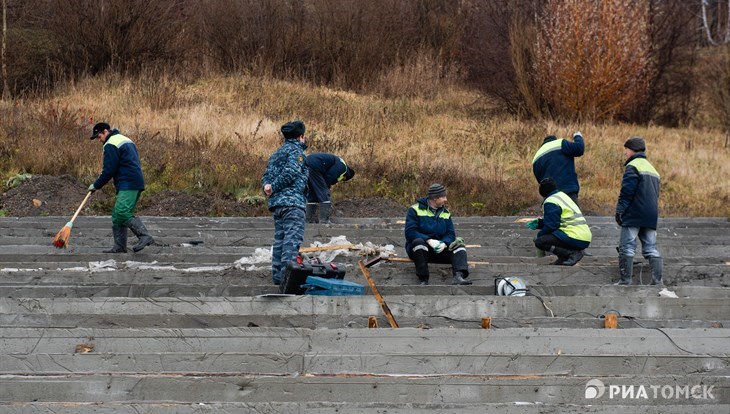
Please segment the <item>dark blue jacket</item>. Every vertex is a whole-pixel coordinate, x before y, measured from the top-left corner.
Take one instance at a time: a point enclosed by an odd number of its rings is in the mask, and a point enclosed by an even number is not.
[[[317,152],[319,153],[313,153],[307,156],[306,161],[309,168],[323,175],[326,183],[330,186],[337,184],[340,177],[343,174],[347,171],[347,167],[341,158],[329,153]]]
[[[272,185],[272,194],[268,200],[269,211],[278,206],[299,207],[304,209],[306,204],[305,191],[307,186],[308,170],[306,164],[306,158],[304,154],[304,144],[295,139],[285,139],[284,143],[270,156],[267,166],[261,181],[263,187],[267,183]]]
[[[428,206],[428,197],[424,197],[417,200],[417,203],[410,207],[407,213],[405,227],[406,251],[410,251],[412,241],[418,238],[425,240],[432,239],[442,240],[447,246],[453,242],[456,237],[452,218],[450,212],[444,207],[434,211]]]
[[[578,193],[580,189],[574,162],[574,157],[583,156],[585,147],[584,140],[581,135],[576,135],[573,142],[563,139],[558,140],[553,136],[547,137],[533,159],[533,173],[538,183],[545,178],[553,178],[556,182],[558,189],[567,194]]]
[[[113,178],[115,188],[117,193],[121,190],[144,190],[144,179],[137,150],[135,144],[127,137],[121,134],[117,129],[113,129],[103,146],[103,166],[101,174],[94,183],[95,189],[101,189],[109,180]]]
[[[626,162],[619,198],[617,203],[616,212],[621,218],[623,227],[646,227],[656,230],[658,222],[658,201],[660,190],[660,176],[647,159],[645,152],[639,152],[630,157]]]

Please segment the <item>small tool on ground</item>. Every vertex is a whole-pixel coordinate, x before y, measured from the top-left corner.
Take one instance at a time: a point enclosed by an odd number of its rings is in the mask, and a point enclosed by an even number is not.
[[[53,239],[53,245],[57,248],[67,248],[73,223],[76,218],[88,200],[93,191],[89,191],[84,199],[69,222],[57,233]]]

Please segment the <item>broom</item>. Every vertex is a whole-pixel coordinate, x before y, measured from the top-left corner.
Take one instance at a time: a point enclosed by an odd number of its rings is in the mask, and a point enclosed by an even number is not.
[[[66,248],[69,240],[72,227],[74,221],[89,198],[92,193],[93,192],[89,191],[84,199],[69,222],[57,233],[53,239],[53,245],[57,248]]]

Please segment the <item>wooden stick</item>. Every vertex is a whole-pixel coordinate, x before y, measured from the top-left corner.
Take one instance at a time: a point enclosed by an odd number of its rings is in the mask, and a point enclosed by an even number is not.
[[[301,248],[299,250],[300,253],[306,253],[320,251],[336,250],[343,249],[350,249],[354,247],[354,245],[352,244],[347,244],[343,245],[320,246],[315,247]]]
[[[89,191],[79,207],[78,208],[73,216],[70,221],[71,222],[73,222],[76,218],[88,200],[92,193],[93,192]]]
[[[392,328],[398,328],[398,325],[391,312],[389,308],[380,294],[365,265],[361,259],[359,265],[373,293],[380,304]]]
[[[390,257],[383,257],[382,259],[387,261],[400,262],[412,262],[412,260],[408,258]],[[489,262],[473,261],[468,261],[467,264],[474,264],[472,265],[481,264],[490,264]]]

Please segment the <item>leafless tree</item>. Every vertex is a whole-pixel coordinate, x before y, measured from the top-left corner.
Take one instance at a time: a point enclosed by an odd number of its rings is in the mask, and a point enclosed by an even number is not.
[[[702,0],[701,5],[703,26],[708,42],[714,46],[730,43],[730,0],[728,0],[723,9],[723,4],[722,0],[717,0],[710,4],[710,0]],[[713,36],[712,31],[713,27],[717,35]],[[708,20],[708,8],[710,13],[710,17]],[[722,33],[724,25],[724,36]]]
[[[6,60],[6,47],[7,25],[7,5],[6,0],[3,0],[2,5],[3,24],[2,35],[2,52],[1,52],[3,84],[2,97],[3,100],[7,100],[10,98],[10,94],[8,84],[8,80]]]

